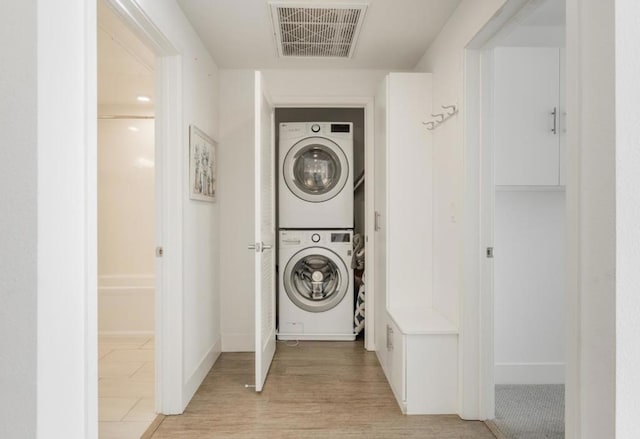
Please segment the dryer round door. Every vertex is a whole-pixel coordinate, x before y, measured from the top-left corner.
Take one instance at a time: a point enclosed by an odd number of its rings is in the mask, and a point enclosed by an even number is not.
[[[311,312],[324,312],[336,307],[346,295],[349,285],[349,273],[345,264],[337,254],[325,248],[317,247],[311,247],[302,250],[290,258],[286,265],[283,275],[283,280],[285,291],[291,301],[301,309]]]
[[[283,173],[286,184],[290,191],[302,200],[310,202],[323,202],[331,199],[342,191],[346,183],[349,172],[349,163],[343,150],[335,143],[328,139],[320,137],[310,137],[302,140],[291,147],[287,154],[283,163]]]

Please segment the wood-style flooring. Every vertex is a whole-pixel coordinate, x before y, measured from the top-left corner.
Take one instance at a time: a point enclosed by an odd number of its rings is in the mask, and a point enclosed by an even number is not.
[[[365,351],[361,342],[301,342],[296,346],[278,342],[277,351],[263,392],[259,394],[244,385],[253,383],[253,353],[223,353],[204,381],[183,415],[166,417],[152,439],[273,438],[307,439],[346,438],[366,439],[370,438],[473,439],[495,439],[483,422],[465,421],[454,415],[438,416],[408,416],[402,415],[374,353]]]

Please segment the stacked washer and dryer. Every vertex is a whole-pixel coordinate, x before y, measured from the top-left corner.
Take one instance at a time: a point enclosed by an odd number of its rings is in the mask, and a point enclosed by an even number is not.
[[[279,124],[279,270],[278,307],[279,319],[278,340],[355,340],[353,323],[354,303],[353,271],[351,267],[353,230],[353,123],[297,122]]]

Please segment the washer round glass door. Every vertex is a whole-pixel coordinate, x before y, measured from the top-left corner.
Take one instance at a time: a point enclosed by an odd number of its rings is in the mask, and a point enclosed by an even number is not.
[[[285,181],[288,187],[296,196],[305,201],[312,202],[324,202],[336,196],[344,187],[347,180],[349,169],[347,158],[342,149],[335,143],[327,139],[319,137],[310,137],[302,140],[291,147],[286,156],[283,165],[283,172]]]
[[[291,301],[301,309],[311,312],[323,312],[331,309],[338,305],[346,295],[349,284],[348,270],[345,264],[337,254],[325,248],[317,247],[311,247],[302,250],[290,258],[284,270],[283,277],[285,291]]]

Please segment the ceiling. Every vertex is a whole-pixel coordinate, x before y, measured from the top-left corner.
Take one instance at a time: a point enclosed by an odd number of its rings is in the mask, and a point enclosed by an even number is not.
[[[268,0],[177,0],[180,6],[220,68],[336,68],[406,70],[415,66],[461,0],[311,0],[277,1],[297,6],[306,6],[367,3],[368,7],[353,57],[349,59],[317,58],[278,58]]]
[[[539,26],[564,26],[566,21],[566,9],[565,0],[546,0],[525,20],[524,25]]]
[[[135,114],[148,114],[153,112],[154,78],[154,71],[155,55],[129,29],[111,8],[102,1],[98,1],[98,99],[99,111],[104,112],[106,107],[110,107],[106,111],[110,112],[116,106],[121,110]],[[140,95],[148,96],[153,100],[149,103],[139,103],[136,98]]]

